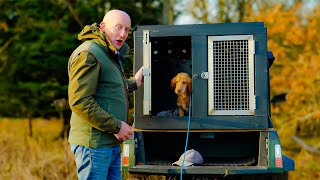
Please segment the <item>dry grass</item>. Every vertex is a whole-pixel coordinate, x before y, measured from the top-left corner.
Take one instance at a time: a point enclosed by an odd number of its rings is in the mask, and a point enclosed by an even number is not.
[[[289,180],[299,180],[304,179],[309,180],[320,180],[320,158],[319,154],[311,153],[304,149],[290,137],[296,135],[296,131],[297,127],[294,121],[290,123],[285,123],[285,117],[279,117],[274,119],[276,124],[275,129],[278,131],[280,140],[282,147],[283,153],[291,158],[295,160],[295,171],[289,172]],[[305,137],[300,137],[305,143],[311,146],[320,150],[320,146],[319,139],[320,141],[320,136],[307,136]]]
[[[24,119],[0,119],[0,148],[1,146],[0,153],[1,153],[0,160],[0,179],[4,180],[9,179],[21,180],[44,179],[50,180],[53,179],[76,179],[75,168],[73,157],[69,149],[69,146],[65,140],[57,138],[62,127],[62,121],[54,120],[50,120],[36,119],[32,121],[33,129],[33,137],[29,137],[28,121]]]
[[[3,180],[11,179],[18,180],[28,180],[41,179],[50,180],[63,179],[70,180],[77,179],[76,174],[75,164],[66,139],[61,139],[57,138],[62,128],[62,121],[54,119],[49,120],[39,119],[35,119],[32,121],[33,129],[33,137],[29,137],[28,121],[24,119],[0,119],[0,148],[0,179]],[[284,153],[288,155],[295,160],[296,171],[289,173],[289,179],[320,179],[320,157],[302,150],[292,142],[288,143],[281,132],[280,137],[283,141],[284,147]],[[150,176],[146,177],[132,176],[128,177],[127,173],[123,173],[123,179],[130,179],[161,180],[168,179],[164,176]],[[319,148],[319,142],[317,147]]]

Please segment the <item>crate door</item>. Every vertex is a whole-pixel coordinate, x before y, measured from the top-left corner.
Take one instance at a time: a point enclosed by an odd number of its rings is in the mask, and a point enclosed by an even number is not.
[[[208,36],[208,70],[209,74],[208,85],[208,115],[255,115],[255,97],[254,90],[255,86],[254,81],[254,52],[255,52],[253,36],[251,35],[238,35],[234,36]]]
[[[149,30],[143,30],[143,71],[142,73],[144,77],[144,85],[143,104],[143,115],[150,115],[151,111],[151,44],[149,36]]]

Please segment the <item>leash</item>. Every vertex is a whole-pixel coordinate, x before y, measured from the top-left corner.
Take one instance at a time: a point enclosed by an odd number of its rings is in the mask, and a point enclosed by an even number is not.
[[[182,163],[180,170],[180,180],[182,180],[183,172],[184,163],[186,155],[187,148],[188,144],[189,136],[190,129],[191,115],[191,108],[192,100],[192,96],[190,95],[189,111],[188,122],[187,135],[185,145],[184,151],[184,155]]]

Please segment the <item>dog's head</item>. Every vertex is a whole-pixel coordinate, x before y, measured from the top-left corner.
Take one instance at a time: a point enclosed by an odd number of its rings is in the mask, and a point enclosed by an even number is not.
[[[183,72],[179,73],[171,80],[171,88],[175,89],[175,93],[178,94],[185,94],[183,93],[191,94],[192,90],[192,80],[190,76],[186,73]]]

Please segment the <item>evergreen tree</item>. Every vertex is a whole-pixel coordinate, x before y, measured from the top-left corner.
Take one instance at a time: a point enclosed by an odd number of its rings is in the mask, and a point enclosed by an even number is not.
[[[160,24],[162,19],[162,5],[161,1],[151,0],[130,1],[118,0],[103,1],[97,0],[60,0],[56,1],[30,0],[5,0],[7,1],[0,1],[0,92],[0,116],[17,116],[21,117],[48,116],[56,114],[56,110],[50,106],[55,99],[67,98],[67,85],[68,81],[67,68],[67,63],[70,55],[75,48],[81,43],[77,38],[78,33],[82,30],[83,26],[96,22],[100,22],[107,11],[111,9],[121,9],[127,12],[132,18],[132,26],[143,24]],[[132,66],[132,58],[129,56],[125,63],[125,72],[131,72]],[[132,33],[127,41],[132,50],[133,48]]]

